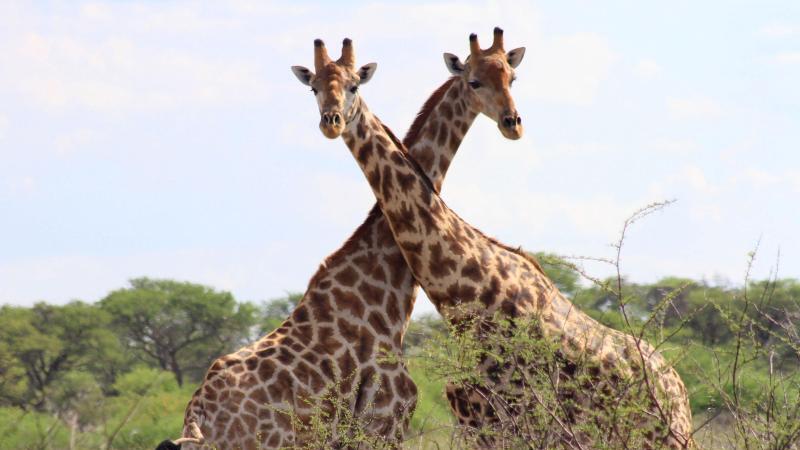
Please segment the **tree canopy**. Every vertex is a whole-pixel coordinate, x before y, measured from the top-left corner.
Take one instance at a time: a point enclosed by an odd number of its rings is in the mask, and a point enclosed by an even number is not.
[[[144,360],[154,362],[162,369],[173,373],[178,384],[182,385],[187,372],[204,372],[212,360],[226,351],[248,341],[251,337],[251,329],[256,322],[256,308],[248,303],[237,303],[230,293],[195,284],[170,280],[155,280],[147,278],[130,279],[130,287],[114,291],[100,301],[101,309],[110,316],[111,323],[120,333],[122,344],[134,352],[136,356]]]
[[[0,371],[0,395],[12,404],[40,409],[44,408],[49,388],[70,371],[100,367],[109,358],[119,351],[117,339],[108,327],[109,317],[105,312],[91,305],[77,301],[61,306],[39,303],[31,308],[4,306],[0,309],[0,358],[8,362]]]

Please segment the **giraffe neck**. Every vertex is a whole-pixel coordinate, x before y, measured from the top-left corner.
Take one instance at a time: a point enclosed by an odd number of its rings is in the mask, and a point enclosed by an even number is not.
[[[446,314],[450,306],[479,301],[483,309],[490,313],[501,307],[514,314],[549,308],[555,287],[535,260],[484,235],[467,223],[445,205],[438,195],[434,186],[416,162],[404,150],[391,133],[368,109],[359,96],[355,104],[359,109],[356,120],[348,123],[343,138],[367,179],[390,228],[395,241],[414,277],[421,285],[439,311]]]
[[[403,142],[409,153],[432,182],[436,190],[440,190],[446,173],[468,130],[479,113],[476,97],[462,77],[451,77],[433,93],[425,103],[410,128]]]
[[[421,159],[428,175],[440,186],[452,160],[479,110],[475,95],[461,77],[451,77],[431,94],[419,112],[405,138],[405,142],[410,153]],[[372,253],[381,254],[387,239],[394,245],[394,241],[388,229],[385,236],[372,230],[374,222],[368,219],[341,248],[328,257],[310,281],[308,291],[300,303],[303,309],[314,302],[314,296],[325,290],[330,283],[325,277],[342,264],[354,264],[359,267],[361,273],[367,273],[365,263],[374,262]],[[392,342],[400,349],[403,334],[407,326],[416,296],[416,283],[402,283],[397,296],[385,297],[386,309],[399,308],[399,315],[404,321],[387,321],[388,334],[393,337]],[[349,317],[352,311],[347,308],[333,308],[329,313],[334,321],[341,317]],[[363,111],[353,107],[348,116],[348,123],[355,123]],[[446,145],[438,146],[439,135],[446,136]],[[272,333],[262,337],[263,342],[272,339]],[[382,214],[377,206],[371,214]],[[351,300],[348,305],[358,308]]]
[[[461,260],[465,258],[465,247],[469,246],[472,254],[480,251],[474,242],[460,244],[456,235],[452,233],[454,226],[470,235],[470,240],[476,237],[471,228],[445,206],[436,193],[436,188],[417,163],[404,151],[403,147],[379,119],[370,112],[361,98],[357,97],[352,108],[357,109],[342,136],[366,177],[391,230],[395,240],[414,276],[435,303],[437,298],[448,297],[448,287],[453,283],[454,269],[442,274],[440,265],[459,265],[450,255],[461,253],[454,256]]]

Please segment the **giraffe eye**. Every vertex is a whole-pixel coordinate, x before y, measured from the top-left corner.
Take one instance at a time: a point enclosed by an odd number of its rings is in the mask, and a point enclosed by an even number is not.
[[[356,93],[358,89],[358,85],[355,85],[349,89],[350,92],[354,94]]]
[[[317,89],[312,87],[311,90],[314,94],[315,96],[318,92]]]
[[[468,82],[468,83],[471,88],[476,89],[480,88],[482,85],[480,81],[476,80],[472,80]]]

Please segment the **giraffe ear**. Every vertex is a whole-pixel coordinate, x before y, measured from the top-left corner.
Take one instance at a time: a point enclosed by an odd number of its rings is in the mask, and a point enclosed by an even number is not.
[[[302,83],[305,85],[310,86],[310,80],[314,74],[308,69],[302,66],[292,66],[291,69],[294,74],[298,79]]]
[[[365,84],[371,79],[375,72],[377,67],[377,63],[370,63],[363,66],[359,69],[358,73],[360,80],[360,84]]]
[[[507,60],[509,64],[512,68],[516,68],[522,60],[525,53],[525,47],[520,47],[507,52]]]
[[[464,65],[456,55],[449,53],[444,53],[443,56],[447,67],[451,74],[458,76],[462,75],[465,69]]]

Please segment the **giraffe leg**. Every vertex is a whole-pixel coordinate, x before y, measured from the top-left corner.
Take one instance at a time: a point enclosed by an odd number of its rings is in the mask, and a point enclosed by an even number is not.
[[[205,439],[202,433],[196,423],[192,422],[190,426],[190,432],[193,437],[183,437],[174,441],[166,440],[161,442],[155,450],[178,450],[181,448],[181,444],[186,443],[194,443],[200,445],[204,443]]]

